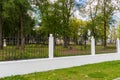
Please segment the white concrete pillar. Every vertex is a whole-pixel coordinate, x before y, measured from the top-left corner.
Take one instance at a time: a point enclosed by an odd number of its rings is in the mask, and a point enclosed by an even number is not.
[[[118,37],[117,40],[117,53],[120,53],[120,39]]]
[[[49,39],[49,58],[53,58],[54,56],[54,39],[52,34],[50,34]]]
[[[91,42],[91,55],[95,55],[95,40],[93,36],[92,35]]]
[[[3,46],[6,47],[7,46],[6,42],[6,39],[4,39],[3,42]]]

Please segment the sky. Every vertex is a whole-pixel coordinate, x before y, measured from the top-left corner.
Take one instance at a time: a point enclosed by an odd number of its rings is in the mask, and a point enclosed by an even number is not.
[[[115,27],[119,27],[118,26],[120,23],[120,13],[115,13],[117,14],[114,14],[113,18],[116,20]]]

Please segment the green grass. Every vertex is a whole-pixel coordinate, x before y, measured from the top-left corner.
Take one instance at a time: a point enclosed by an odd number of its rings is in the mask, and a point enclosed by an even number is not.
[[[30,74],[20,76],[16,76],[8,77],[0,79],[1,80],[112,80],[116,78],[120,77],[120,61],[113,61],[109,62],[106,62],[94,64],[91,64],[78,67],[75,67],[63,69],[54,70],[45,72],[38,72]],[[64,66],[64,63],[63,64]]]

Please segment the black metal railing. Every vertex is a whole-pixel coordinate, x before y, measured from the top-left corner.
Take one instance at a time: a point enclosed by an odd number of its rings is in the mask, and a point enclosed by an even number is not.
[[[96,41],[95,50],[96,50],[96,54],[110,53],[116,53],[117,52],[116,41],[117,40],[111,41],[112,40],[108,40],[107,39],[106,44],[105,46],[103,42],[102,44],[102,41]]]
[[[65,44],[62,38],[61,41],[59,38],[57,42],[56,40],[56,44],[54,48],[54,55],[55,57],[64,56],[72,56],[85,55],[90,55],[91,52],[90,49],[91,51],[90,46],[90,41],[89,40],[83,41],[75,40],[77,41],[73,40],[70,40],[67,45],[66,47]]]
[[[84,40],[80,40],[78,39],[77,41],[71,40],[69,41],[67,47],[64,46],[64,42],[63,39],[58,39],[58,43],[56,40],[56,44],[54,48],[54,55],[55,57],[64,56],[71,56],[86,55],[90,55],[91,53],[91,38],[87,39],[86,41]],[[104,45],[102,41],[95,40],[95,54],[111,53],[116,53],[117,51],[116,44],[116,40],[108,42],[110,41],[108,39],[106,42],[106,47],[102,46]],[[80,39],[82,39],[81,37]]]
[[[42,58],[47,58],[48,56],[48,38],[25,38],[24,43],[21,47],[21,39],[13,38],[13,37],[11,38],[3,38],[3,49],[0,49],[0,61],[5,61],[14,60],[27,59]]]
[[[24,40],[24,44],[22,43],[22,39],[14,37],[4,37],[3,40],[3,49],[0,49],[0,61],[7,61],[16,60],[27,59],[44,58],[48,58],[49,51],[48,46],[48,37],[40,37],[42,38],[38,37],[26,37]],[[67,41],[66,45],[64,39],[60,38],[56,38],[56,40],[54,37],[54,57],[71,56],[86,55],[90,55],[91,53],[91,38],[90,38],[86,40],[82,40],[82,38],[75,40],[73,39],[67,40]],[[116,48],[116,42],[111,42],[113,41],[107,42],[107,46],[105,48],[103,45],[102,41],[96,41],[95,44],[95,54],[110,53],[115,53],[117,51]]]

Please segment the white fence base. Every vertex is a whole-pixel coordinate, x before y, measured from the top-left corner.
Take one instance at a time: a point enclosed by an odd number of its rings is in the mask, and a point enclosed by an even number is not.
[[[120,60],[120,55],[116,53],[112,53],[108,54],[102,54],[91,56],[93,55],[80,56],[64,57],[49,59],[50,58],[44,59],[38,59],[26,60],[16,61],[0,62],[0,77],[4,77],[14,75],[19,75],[31,73],[36,72],[38,72],[52,70],[56,69],[65,68],[76,66],[78,66],[82,65],[95,63],[107,61],[118,60]]]

